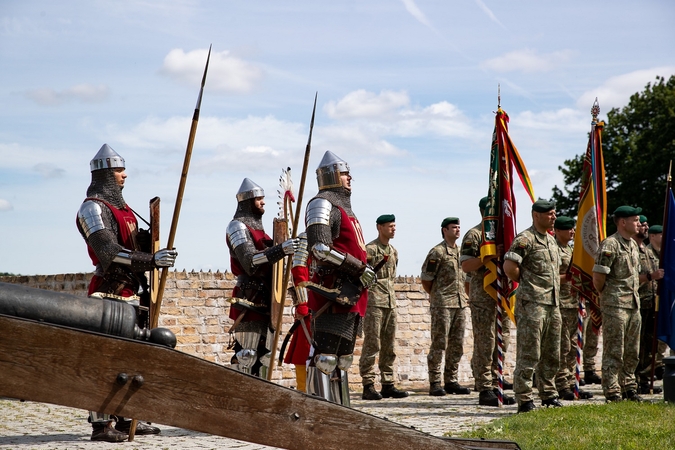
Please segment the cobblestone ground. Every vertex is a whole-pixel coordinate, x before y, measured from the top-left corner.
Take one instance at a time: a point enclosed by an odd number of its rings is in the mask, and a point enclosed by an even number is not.
[[[131,450],[160,449],[231,449],[248,450],[273,448],[158,424],[162,431],[159,436],[136,436],[134,441],[113,444],[89,441],[91,429],[85,411],[55,405],[6,399],[0,399],[0,448],[15,449],[121,449]],[[360,399],[360,393],[352,392],[352,407],[361,411],[438,436],[448,433],[454,435],[479,427],[493,420],[516,413],[516,405],[495,408],[478,406],[478,394],[473,392],[469,395],[437,397],[430,397],[426,391],[411,392],[411,397],[399,400],[387,399],[376,401],[365,401]],[[572,402],[564,401],[565,406],[605,402],[599,385],[583,387],[595,395],[594,399]],[[646,395],[646,399],[653,401],[662,400],[662,395]]]

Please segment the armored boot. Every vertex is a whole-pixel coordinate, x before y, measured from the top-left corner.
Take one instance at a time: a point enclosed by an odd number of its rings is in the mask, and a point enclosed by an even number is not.
[[[92,423],[92,428],[91,441],[120,442],[124,441],[128,439],[128,434],[117,430],[112,426],[112,420],[106,423],[96,422]]]

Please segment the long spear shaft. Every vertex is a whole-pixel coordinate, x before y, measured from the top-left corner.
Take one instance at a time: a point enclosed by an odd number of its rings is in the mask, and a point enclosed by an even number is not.
[[[312,134],[313,130],[318,92],[316,92],[315,97],[312,115],[310,123],[310,127],[308,141],[306,147],[300,184],[298,195],[298,202],[292,229],[292,238],[297,237],[297,233],[304,191],[307,172],[310,157]],[[292,265],[289,261],[286,267],[283,280],[280,311],[275,326],[274,338],[272,343],[272,347],[270,351],[270,363],[268,373],[268,381],[271,381],[274,368],[279,337],[280,336],[288,284],[290,279]]]
[[[202,80],[201,86],[191,125],[185,156],[174,209],[171,226],[168,239],[167,248],[173,249],[175,236],[183,198],[192,152],[195,137],[199,118],[201,103],[209,64],[211,49],[210,45]],[[163,268],[161,273],[157,295],[157,299],[151,319],[151,328],[157,327],[159,318],[159,313],[164,290],[168,273],[168,268]]]
[[[651,356],[650,387],[650,393],[653,393],[654,382],[655,374],[656,354],[658,346],[657,331],[658,323],[659,303],[660,299],[658,294],[664,281],[659,279],[657,293],[654,298],[653,330]],[[659,253],[659,268],[664,268],[664,259],[663,250],[667,237],[667,219],[669,216],[669,198],[671,186],[671,179],[672,159],[669,165],[665,195],[664,212],[662,224],[663,224],[663,233],[661,247]]]

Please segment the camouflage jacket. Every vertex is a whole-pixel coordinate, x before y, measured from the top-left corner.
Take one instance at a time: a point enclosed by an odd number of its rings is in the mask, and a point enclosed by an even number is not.
[[[572,292],[571,280],[568,279],[567,282],[560,284],[560,307],[568,309],[578,308],[578,300],[576,294]],[[564,246],[558,243],[561,258],[560,275],[566,276],[571,263],[573,247],[568,244]]]
[[[385,245],[381,244],[379,239],[375,239],[366,245],[368,265],[375,266],[383,259],[385,255],[388,255],[388,260],[377,272],[377,282],[368,289],[368,306],[387,308],[396,308],[396,296],[394,288],[394,283],[396,276],[396,270],[398,262],[398,252],[391,244]]]
[[[472,228],[465,234],[461,246],[461,252],[460,263],[469,259],[476,258],[480,258],[480,248],[482,241],[482,223],[480,223]],[[496,302],[485,290],[483,286],[483,279],[485,272],[485,266],[482,266],[478,269],[468,273],[467,277],[470,283],[470,301],[489,302]]]
[[[509,250],[503,257],[518,264],[520,268],[520,278],[516,298],[547,305],[559,305],[560,277],[559,279],[561,260],[559,247],[554,237],[547,233],[541,234],[532,226],[516,236]]]
[[[450,248],[444,240],[430,250],[422,266],[421,280],[426,281],[433,281],[430,296],[430,307],[458,308],[463,308],[467,306],[467,296],[464,285],[466,277],[460,266],[460,247],[456,245]]]
[[[604,240],[600,245],[593,269],[593,272],[601,273],[606,275],[605,285],[600,295],[600,307],[607,306],[632,309],[641,307],[638,293],[640,266],[638,246],[633,239],[624,239],[620,234],[615,233]]]
[[[638,247],[641,269],[640,274],[652,273],[659,268],[659,255],[649,243],[649,245]],[[652,308],[652,300],[656,295],[658,287],[658,282],[655,280],[645,282],[641,285],[638,291],[642,308]]]

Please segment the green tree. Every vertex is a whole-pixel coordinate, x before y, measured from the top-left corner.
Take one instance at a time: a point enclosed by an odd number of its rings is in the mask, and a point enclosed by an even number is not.
[[[666,80],[662,77],[657,77],[654,83],[648,83],[644,91],[633,94],[627,106],[620,109],[614,107],[608,114],[608,118],[602,134],[603,153],[605,164],[608,210],[608,215],[616,208],[624,204],[641,207],[652,225],[662,223],[667,174],[670,161],[675,159],[675,75]],[[553,197],[560,213],[573,217],[577,215],[584,152],[566,161],[558,168],[562,172],[565,185],[561,190],[557,185],[553,189]],[[608,220],[608,234],[614,229],[612,221]]]

